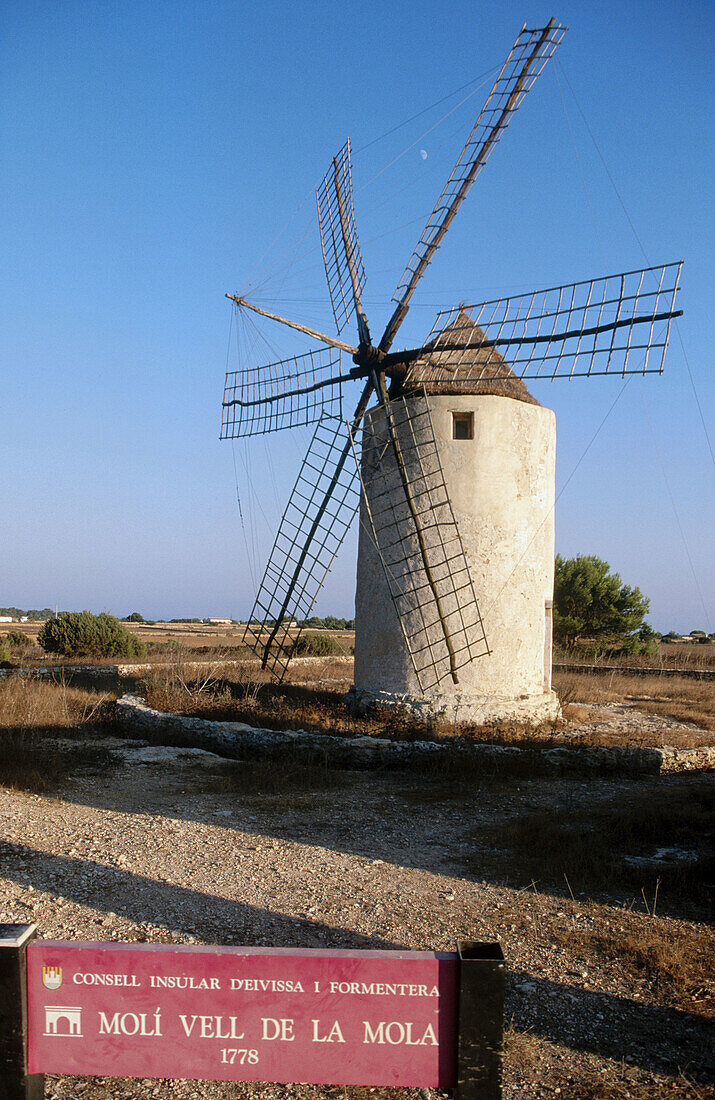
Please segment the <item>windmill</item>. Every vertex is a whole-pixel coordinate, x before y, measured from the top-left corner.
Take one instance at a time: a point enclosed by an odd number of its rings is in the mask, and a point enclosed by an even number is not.
[[[537,721],[557,712],[558,702],[550,687],[550,599],[553,592],[554,416],[531,396],[523,380],[662,372],[680,273],[681,263],[603,277],[440,312],[421,347],[391,351],[416,288],[473,183],[530,88],[558,46],[566,30],[552,19],[545,28],[521,30],[446,182],[394,294],[395,308],[379,341],[374,343],[361,298],[366,279],[354,218],[349,140],[335,158],[316,193],[322,251],[337,335],[327,335],[228,293],[238,310],[249,309],[319,340],[321,348],[258,368],[247,367],[226,375],[221,438],[238,438],[315,423],[314,434],[283,515],[244,636],[268,671],[283,678],[298,640],[294,624],[306,619],[358,510],[361,514],[356,607],[355,702],[408,703],[428,717],[447,713],[469,721],[508,716]],[[342,415],[343,385],[364,379],[362,394],[351,416]],[[356,325],[357,345],[339,338],[348,323]]]

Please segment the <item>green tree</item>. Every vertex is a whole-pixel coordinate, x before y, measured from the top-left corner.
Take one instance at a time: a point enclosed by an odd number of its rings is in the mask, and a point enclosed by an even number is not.
[[[46,621],[38,634],[38,642],[45,651],[70,656],[86,656],[120,658],[137,658],[145,656],[146,650],[138,638],[132,634],[113,616],[104,613],[97,615],[85,611],[81,612],[63,612],[57,617]]]
[[[555,561],[554,608],[554,640],[571,649],[580,638],[602,638],[613,635],[625,641],[634,639],[641,630],[648,636],[651,630],[644,621],[651,602],[637,589],[624,584],[619,574],[611,573],[609,564],[595,556],[580,555],[568,560],[557,554]]]

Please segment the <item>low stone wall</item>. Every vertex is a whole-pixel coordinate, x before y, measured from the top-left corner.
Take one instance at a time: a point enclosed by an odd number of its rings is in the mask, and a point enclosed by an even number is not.
[[[223,668],[251,664],[260,665],[258,658],[252,657],[225,659],[209,659],[189,661],[181,660],[124,664],[74,665],[61,664],[48,666],[22,666],[5,669],[0,669],[0,675],[20,674],[42,678],[62,675],[83,676],[90,678],[112,677],[117,678],[138,678],[153,671],[168,670],[179,667],[182,672],[194,671],[205,672],[213,667],[218,671]],[[308,668],[318,667],[326,662],[339,665],[352,666],[353,656],[339,656],[298,657],[291,659],[291,666]]]
[[[379,767],[419,766],[431,760],[439,769],[440,761],[448,764],[448,756],[482,763],[485,771],[518,770],[526,774],[564,774],[574,772],[598,772],[644,775],[711,769],[715,766],[715,748],[692,749],[619,747],[559,746],[543,749],[496,745],[452,738],[432,741],[407,741],[367,736],[338,736],[302,730],[280,731],[253,727],[242,723],[212,721],[152,710],[138,695],[126,694],[117,702],[117,713],[124,735],[171,745],[199,747],[232,758],[260,757],[277,758],[288,756],[301,761],[319,761],[341,766],[362,768]]]
[[[199,661],[178,661],[181,670],[194,670],[205,671],[215,665],[217,670],[223,667],[250,665],[260,666],[259,658],[252,656],[246,656],[238,658],[210,658]],[[136,677],[150,671],[162,669],[169,669],[177,667],[177,660],[152,663],[136,664],[124,664],[115,666],[120,677]],[[291,667],[317,667],[327,662],[344,665],[352,665],[353,656],[322,656],[295,657],[290,660]]]
[[[120,674],[118,670],[121,666],[113,664],[105,665],[61,665],[39,666],[22,666],[0,669],[0,676],[22,675],[26,677],[39,679],[54,678],[60,679],[64,676],[77,677],[84,677],[90,680],[109,679],[116,680]]]
[[[657,667],[645,667],[568,663],[554,663],[552,667],[553,671],[598,674],[618,673],[627,675],[640,676],[681,677],[702,680],[715,680],[715,671],[706,669],[677,669]]]

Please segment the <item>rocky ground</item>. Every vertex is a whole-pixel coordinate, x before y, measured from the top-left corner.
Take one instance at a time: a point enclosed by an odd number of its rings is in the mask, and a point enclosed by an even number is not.
[[[507,862],[491,827],[528,811],[593,806],[638,792],[645,780],[613,778],[488,779],[451,791],[444,780],[409,772],[339,771],[273,791],[250,776],[264,764],[228,762],[198,749],[178,749],[113,738],[106,742],[113,760],[101,773],[75,775],[52,798],[0,788],[0,920],[36,923],[44,938],[317,947],[453,949],[457,938],[500,940],[508,965],[505,1097],[706,1097],[712,1079],[705,988],[677,991],[596,946],[599,934],[630,943],[647,934],[671,943],[708,935],[699,914],[662,897],[652,917],[653,897],[580,894],[578,881],[547,889]],[[400,1090],[48,1077],[47,1098],[171,1097],[362,1098],[420,1095],[420,1090]],[[702,786],[703,776],[659,780]]]

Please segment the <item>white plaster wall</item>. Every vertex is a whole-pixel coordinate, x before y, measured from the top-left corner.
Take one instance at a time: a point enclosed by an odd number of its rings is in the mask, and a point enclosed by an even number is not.
[[[380,562],[371,539],[364,503],[361,512],[356,603],[355,687],[359,691],[404,694],[414,697],[493,696],[505,701],[540,696],[549,691],[549,669],[545,669],[545,602],[553,596],[554,543],[555,419],[551,410],[497,395],[431,396],[428,401],[446,483],[467,558],[491,652],[460,671],[458,686],[448,678],[436,688],[423,693],[415,677]],[[452,412],[474,412],[474,438],[466,440],[452,439]],[[378,409],[366,417],[369,432],[372,418],[382,416]]]

